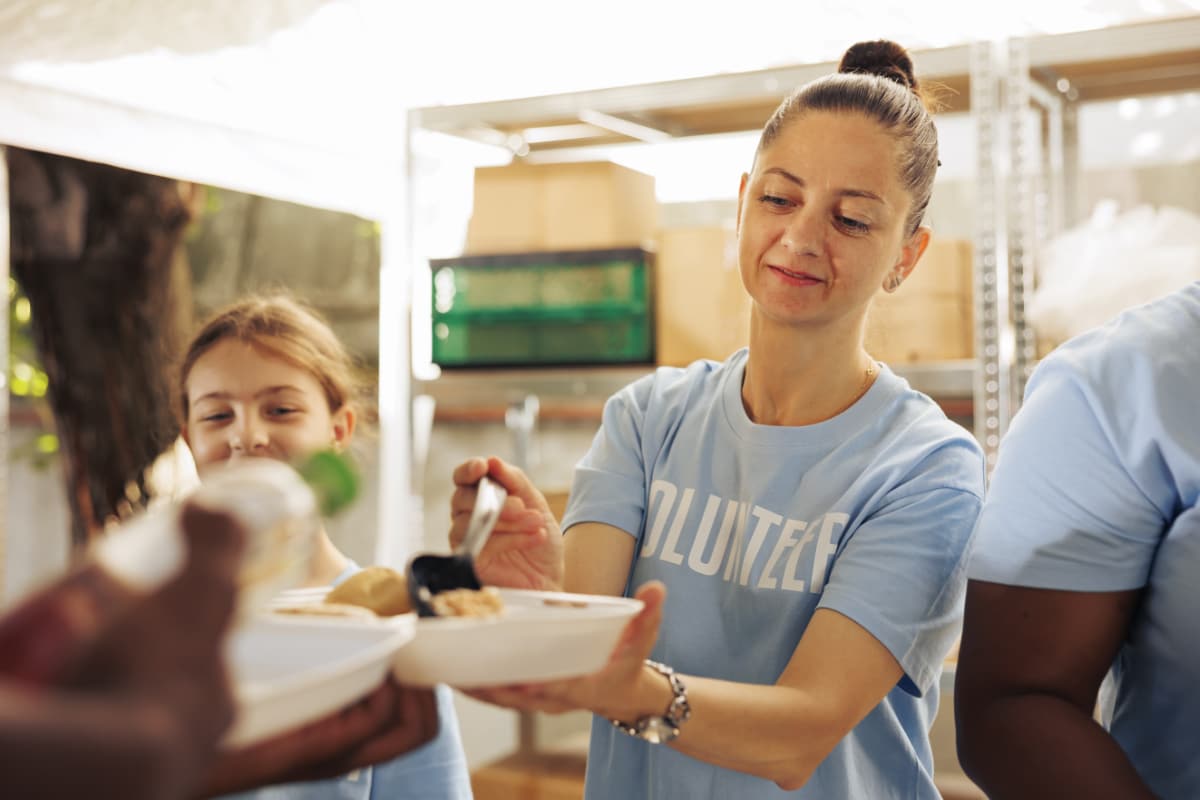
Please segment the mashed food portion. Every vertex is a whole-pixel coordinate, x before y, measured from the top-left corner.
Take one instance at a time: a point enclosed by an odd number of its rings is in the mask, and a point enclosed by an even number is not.
[[[369,566],[351,576],[330,591],[325,598],[325,604],[346,604],[366,608],[383,617],[393,616],[410,612],[412,608],[405,576],[397,571],[385,566]]]
[[[458,589],[441,592],[433,596],[430,604],[438,616],[451,616],[481,618],[499,616],[504,610],[502,598],[495,587],[485,587],[479,590]]]

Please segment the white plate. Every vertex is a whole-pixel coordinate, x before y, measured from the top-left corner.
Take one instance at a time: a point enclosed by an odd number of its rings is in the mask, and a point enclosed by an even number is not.
[[[419,618],[415,638],[393,656],[394,674],[401,683],[426,686],[441,683],[468,688],[543,681],[589,674],[603,667],[628,621],[642,608],[642,602],[630,598],[500,589],[506,612],[500,617],[485,619],[455,618]]]
[[[244,746],[309,723],[349,705],[378,687],[388,672],[394,653],[413,637],[416,627],[414,614],[373,622],[339,618],[256,616],[234,630],[227,644],[227,662],[232,674],[237,711],[235,722],[222,743],[228,747]]]
[[[331,590],[332,586],[320,586],[289,589],[278,593],[268,602],[268,607],[302,605],[323,602],[325,597]]]

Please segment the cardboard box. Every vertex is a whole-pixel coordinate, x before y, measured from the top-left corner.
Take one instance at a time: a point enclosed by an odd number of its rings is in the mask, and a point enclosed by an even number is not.
[[[698,359],[705,358],[721,361],[738,349],[748,344],[751,302],[742,284],[737,262],[737,240],[732,228],[717,227],[666,228],[659,233],[655,275],[657,360],[660,365],[684,366]]]
[[[866,348],[874,357],[887,363],[898,364],[973,358],[974,352],[973,286],[972,245],[968,241],[934,239],[914,271],[894,294],[879,293],[874,301],[867,320]]]
[[[894,296],[899,297],[907,294],[915,296],[950,295],[971,302],[973,285],[973,244],[969,240],[953,239],[940,239],[935,236],[915,268]]]
[[[569,163],[525,164],[476,168],[474,184],[474,206],[467,233],[466,254],[481,254],[611,248],[645,245],[652,241],[657,227],[658,211],[653,177],[610,162],[575,162]]]

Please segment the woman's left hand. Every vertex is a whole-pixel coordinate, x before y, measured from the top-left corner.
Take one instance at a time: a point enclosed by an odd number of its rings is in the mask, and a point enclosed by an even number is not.
[[[615,715],[605,710],[615,707],[628,697],[643,671],[645,659],[649,656],[657,639],[666,592],[665,586],[656,580],[640,586],[634,596],[645,604],[643,608],[626,626],[606,665],[598,672],[587,676],[535,684],[526,684],[471,690],[464,693],[474,698],[491,704],[524,711],[537,711],[554,714],[583,709],[606,715]]]

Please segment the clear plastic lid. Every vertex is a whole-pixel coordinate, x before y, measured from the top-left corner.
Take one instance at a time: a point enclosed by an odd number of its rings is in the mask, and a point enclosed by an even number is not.
[[[301,583],[308,573],[321,528],[317,491],[291,466],[276,460],[255,458],[235,460],[205,474],[205,479],[188,500],[234,515],[246,529],[247,541],[240,573],[239,609],[244,612],[263,607],[278,592]],[[93,556],[116,577],[138,591],[151,591],[181,570],[186,555],[180,520],[181,503],[149,511],[104,536],[94,547]]]

